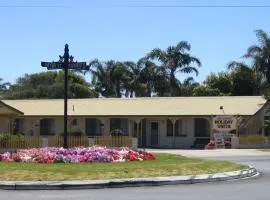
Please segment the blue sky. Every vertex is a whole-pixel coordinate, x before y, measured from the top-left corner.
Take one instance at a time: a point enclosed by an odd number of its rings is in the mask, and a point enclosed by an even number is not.
[[[46,0],[0,0],[0,18],[1,32],[0,43],[1,73],[0,77],[7,81],[14,83],[16,79],[26,73],[34,73],[46,70],[40,66],[40,61],[49,61],[58,60],[58,55],[62,55],[65,43],[70,44],[70,53],[79,61],[89,61],[94,58],[105,60],[113,59],[123,61],[129,60],[136,61],[154,48],[158,47],[164,49],[182,40],[188,41],[192,45],[191,54],[199,58],[203,65],[199,70],[200,74],[195,80],[202,82],[209,73],[225,70],[227,62],[239,59],[245,52],[248,46],[258,43],[254,31],[256,29],[262,29],[270,34],[269,20],[270,16],[270,0],[221,0],[217,1],[211,0],[191,1],[185,0],[113,0]],[[181,81],[188,75],[180,76]],[[264,6],[262,7],[244,7],[246,6]]]

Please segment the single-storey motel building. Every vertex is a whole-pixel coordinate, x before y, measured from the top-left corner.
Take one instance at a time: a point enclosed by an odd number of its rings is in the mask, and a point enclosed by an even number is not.
[[[69,99],[68,106],[69,129],[79,129],[84,132],[90,137],[105,135],[110,135],[111,130],[118,129],[122,130],[123,134],[137,138],[138,146],[145,147],[172,148],[191,148],[198,140],[209,139],[212,135],[213,117],[225,115],[234,116],[241,116],[247,123],[237,128],[236,135],[243,134],[248,135],[255,134],[268,135],[268,130],[264,130],[264,119],[269,118],[270,114],[267,107],[267,100],[259,96],[224,96],[220,97],[160,97],[138,98],[107,98],[85,99]],[[64,101],[61,99],[48,99],[44,100],[4,100],[0,101],[0,133],[5,132],[18,132],[28,135],[47,137],[49,135],[58,135],[63,133],[63,117]]]

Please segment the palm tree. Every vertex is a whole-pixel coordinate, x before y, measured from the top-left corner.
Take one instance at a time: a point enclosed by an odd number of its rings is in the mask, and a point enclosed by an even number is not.
[[[126,76],[124,76],[125,86],[126,93],[125,96],[128,97],[133,97],[136,95],[137,97],[141,96],[144,96],[143,92],[144,88],[144,86],[142,82],[141,81],[142,70],[141,65],[137,65],[136,63],[129,61],[123,63],[126,68]]]
[[[154,91],[154,77],[156,76],[155,72],[155,68],[156,68],[155,64],[149,61],[144,58],[141,58],[137,63],[138,68],[142,69],[141,70],[140,79],[141,84],[142,82],[142,88],[144,88],[143,93],[145,93],[141,96],[144,96],[151,97],[151,96]]]
[[[95,87],[95,90],[105,97],[122,97],[123,94],[126,89],[125,90],[126,83],[129,77],[128,76],[128,72],[126,66],[123,62],[117,62],[113,60],[110,60],[105,62],[101,62],[96,59],[91,62],[90,63],[90,71],[92,74],[92,83]]]
[[[170,90],[170,78],[167,73],[165,69],[166,68],[156,68],[156,72],[155,70],[156,75],[154,77],[154,89],[158,96],[165,97],[163,96],[168,96],[170,93],[169,88]]]
[[[193,89],[200,85],[197,81],[196,83],[193,77],[189,77],[185,79],[180,85],[181,96],[192,96],[193,94]]]
[[[138,67],[141,69],[141,73],[140,77],[141,87],[144,91],[144,96],[152,97],[152,94],[157,93],[158,96],[165,96],[165,95],[168,90],[169,82],[169,78],[164,68],[159,68],[155,63],[151,61],[146,58],[141,58],[137,63]]]
[[[158,48],[152,50],[146,57],[147,58],[153,61],[157,60],[156,61],[161,64],[159,67],[164,69],[170,78],[169,80],[170,84],[170,94],[171,96],[175,96],[179,95],[179,81],[176,77],[176,74],[180,72],[181,73],[191,73],[195,72],[196,76],[198,73],[197,67],[201,67],[201,63],[198,58],[194,57],[189,54],[191,47],[189,43],[185,41],[181,41],[175,46],[169,46],[165,51]],[[196,64],[193,67],[192,64]]]
[[[105,63],[100,62],[98,59],[94,59],[96,60],[91,61],[89,65],[90,65],[90,71],[92,75],[92,84],[94,85],[95,89],[95,91],[105,97],[115,97],[116,95],[114,88],[114,86],[111,74],[112,70],[112,66]]]
[[[259,74],[265,79],[268,84],[270,84],[270,38],[267,33],[262,30],[255,30],[259,43],[259,45],[253,45],[251,46],[247,49],[247,53],[243,56],[246,58],[251,58],[253,62],[253,68],[256,73]]]
[[[245,70],[252,70],[248,65],[242,62],[233,61],[229,63],[228,62],[227,69],[230,70],[238,70],[236,69]]]

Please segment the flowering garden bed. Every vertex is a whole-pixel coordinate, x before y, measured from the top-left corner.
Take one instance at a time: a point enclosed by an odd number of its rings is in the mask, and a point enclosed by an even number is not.
[[[156,155],[142,151],[136,152],[126,148],[114,148],[92,147],[90,148],[75,148],[71,149],[51,148],[32,149],[26,150],[20,150],[15,153],[7,153],[1,154],[0,171],[0,181],[51,181],[74,180],[91,180],[119,178],[129,178],[152,177],[168,176],[189,175],[206,174],[220,172],[240,170],[247,167],[240,165],[224,161],[205,160],[193,158],[189,158],[177,155],[163,154],[154,153]]]
[[[133,161],[154,160],[155,158],[153,154],[143,151],[133,151],[127,148],[109,148],[101,147],[93,146],[95,147],[81,148],[73,148],[69,149],[49,147],[44,148],[26,149],[19,150],[14,153],[7,152],[0,155],[0,161],[5,162],[14,162],[37,163],[91,163],[96,162],[100,163],[107,162],[118,162]]]

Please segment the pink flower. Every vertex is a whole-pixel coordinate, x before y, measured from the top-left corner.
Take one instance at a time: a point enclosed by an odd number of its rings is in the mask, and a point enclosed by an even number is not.
[[[139,152],[133,151],[127,148],[110,148],[95,146],[91,147],[83,148],[85,147],[79,147],[68,149],[49,147],[44,148],[24,149],[18,150],[17,153],[11,153],[7,152],[0,155],[0,161],[5,162],[22,162],[43,163],[54,163],[58,162],[69,163],[74,163],[97,162],[113,162],[134,161],[151,160],[155,159],[154,155],[150,153],[142,151]]]

